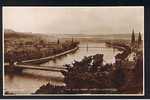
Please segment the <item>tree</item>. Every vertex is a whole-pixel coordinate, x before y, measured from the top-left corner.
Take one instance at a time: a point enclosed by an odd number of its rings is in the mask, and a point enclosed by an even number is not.
[[[136,43],[135,42],[135,39],[134,30],[132,32],[131,43],[132,44]]]
[[[118,88],[122,86],[125,82],[126,81],[125,78],[125,74],[123,70],[121,61],[120,60],[117,64],[116,62],[116,69],[113,73],[112,78],[112,83],[114,87]]]
[[[93,72],[96,72],[99,66],[102,66],[103,62],[103,56],[105,55],[101,54],[97,54],[93,56],[93,65],[91,69]]]
[[[41,45],[45,44],[44,43],[44,40],[40,40],[39,43]]]
[[[134,72],[135,70],[136,79],[137,81],[142,82],[143,78],[143,52],[141,51],[139,52],[137,52],[137,56]]]

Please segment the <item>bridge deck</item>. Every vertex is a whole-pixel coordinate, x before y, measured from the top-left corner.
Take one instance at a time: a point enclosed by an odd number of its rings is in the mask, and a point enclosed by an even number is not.
[[[24,65],[16,64],[15,63],[14,68],[26,69],[30,69],[41,70],[50,71],[61,72],[62,71],[67,72],[66,67],[62,67],[64,66],[60,67],[56,67],[52,66],[54,67],[50,66],[49,67],[47,66],[38,66],[28,65]],[[6,67],[8,67],[7,65]]]
[[[104,46],[105,47],[97,46],[93,46],[95,47],[91,46],[93,47],[89,46],[79,46],[79,48],[108,48]]]
[[[104,48],[109,48],[105,46],[103,47],[97,47],[99,46],[92,47],[88,46],[90,47],[84,46],[79,46],[79,48],[99,48],[103,49]],[[124,47],[116,46],[111,46],[115,49],[116,48],[124,50],[126,49]]]

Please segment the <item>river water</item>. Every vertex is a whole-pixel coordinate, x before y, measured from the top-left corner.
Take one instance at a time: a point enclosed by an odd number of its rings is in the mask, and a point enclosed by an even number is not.
[[[5,74],[4,81],[4,87],[5,91],[12,93],[19,94],[27,94],[34,93],[38,88],[44,84],[46,84],[49,82],[54,85],[65,85],[64,81],[63,83],[64,76],[59,72],[44,71],[38,70],[25,69],[21,74],[17,74],[11,73],[11,74],[9,73]],[[55,60],[51,60],[48,62],[40,65],[43,66],[55,66],[67,64],[71,64],[74,60],[80,61],[84,56],[87,56],[97,54],[99,53],[104,54],[104,64],[107,63],[113,63],[114,61],[114,56],[120,52],[111,48],[106,47],[105,44],[106,43],[88,43],[88,50],[87,47],[87,43],[80,43],[79,47],[80,47],[76,52],[60,57]]]

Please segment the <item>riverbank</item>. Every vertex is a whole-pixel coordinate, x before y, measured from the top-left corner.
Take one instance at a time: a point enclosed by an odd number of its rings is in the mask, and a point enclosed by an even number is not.
[[[129,49],[130,45],[128,41],[122,41],[124,42],[120,41],[106,41],[105,43],[107,47],[109,47],[117,49],[121,51],[126,51],[126,49]]]
[[[20,64],[30,64],[28,65],[33,64],[41,64],[46,62],[50,60],[52,60],[56,58],[67,54],[70,53],[74,52],[80,48],[78,46],[70,50],[65,51],[61,53],[55,55],[42,58],[30,60],[21,61]]]

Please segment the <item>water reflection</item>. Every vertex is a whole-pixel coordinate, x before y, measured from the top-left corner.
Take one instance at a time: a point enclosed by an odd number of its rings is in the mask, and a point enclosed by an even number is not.
[[[5,90],[13,93],[16,92],[14,93],[26,92],[28,95],[28,93],[32,93],[36,91],[40,86],[49,82],[54,85],[65,85],[63,81],[64,80],[64,76],[61,73],[57,72],[44,71],[34,70],[27,70],[27,69],[23,71],[24,72],[20,74],[16,74],[8,73],[5,75]]]

